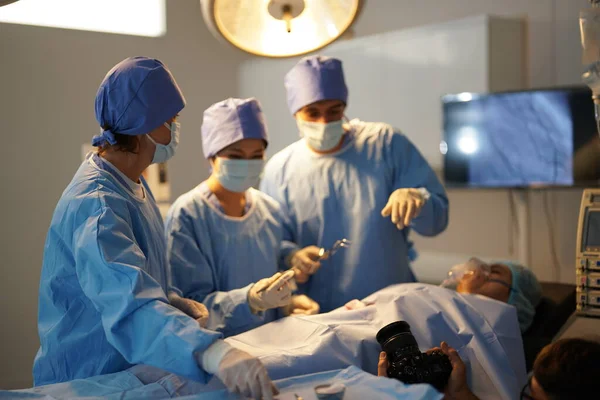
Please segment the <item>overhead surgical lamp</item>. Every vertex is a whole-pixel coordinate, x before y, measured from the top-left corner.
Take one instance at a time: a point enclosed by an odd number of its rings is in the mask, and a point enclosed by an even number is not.
[[[361,0],[200,0],[203,17],[210,31],[219,39],[227,41],[236,47],[251,54],[266,57],[291,57],[313,52],[328,45],[340,37],[354,22],[360,10]]]

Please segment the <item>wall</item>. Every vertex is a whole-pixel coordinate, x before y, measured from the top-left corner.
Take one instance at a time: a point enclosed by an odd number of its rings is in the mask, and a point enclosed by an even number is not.
[[[178,196],[206,177],[207,170],[202,158],[200,135],[201,110],[218,100],[236,94],[237,86],[235,68],[244,55],[215,41],[203,24],[198,0],[172,0],[168,2],[168,34],[161,38],[148,38],[5,24],[0,24],[0,118],[3,143],[0,149],[0,169],[2,173],[2,205],[0,209],[2,225],[0,245],[2,276],[0,283],[0,388],[30,387],[32,362],[39,345],[36,325],[38,284],[45,237],[55,204],[81,162],[81,145],[89,140],[98,130],[94,115],[94,97],[99,84],[106,73],[114,64],[131,55],[144,55],[159,58],[167,63],[184,92],[189,106],[181,112],[182,136],[178,156],[169,164],[173,195]]]
[[[173,196],[181,194],[207,175],[206,165],[201,159],[199,131],[202,110],[214,101],[237,94],[236,68],[238,63],[247,57],[215,42],[202,24],[198,0],[169,0],[168,5],[168,35],[163,38],[153,39],[35,27],[0,24],[0,118],[3,143],[0,149],[0,166],[3,185],[1,214],[0,253],[2,257],[2,277],[0,281],[0,389],[31,386],[31,364],[38,345],[36,328],[37,290],[45,235],[55,203],[79,164],[81,143],[88,141],[97,130],[93,114],[93,98],[98,85],[108,69],[123,58],[136,54],[153,56],[166,60],[186,94],[189,106],[182,114],[182,147],[170,167]],[[354,28],[354,34],[359,36],[487,13],[501,15],[526,17],[529,22],[529,59],[528,79],[530,87],[579,82],[578,9],[587,6],[587,0],[450,0],[431,2],[416,0],[367,0],[363,13]],[[500,256],[507,254],[509,246],[507,221],[507,192],[451,192],[452,209],[451,214],[452,225],[446,234],[431,240],[417,238],[420,251],[440,251],[456,253],[471,253],[473,248],[482,253]],[[579,200],[579,190],[555,192],[556,228],[564,268],[563,279],[570,279],[570,263],[573,257],[574,226]],[[537,265],[543,265],[549,261],[542,214],[535,211],[534,245]],[[467,241],[462,234],[472,232]]]

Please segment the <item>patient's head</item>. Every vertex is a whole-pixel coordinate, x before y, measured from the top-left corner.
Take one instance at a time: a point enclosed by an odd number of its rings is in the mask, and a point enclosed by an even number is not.
[[[456,290],[461,293],[480,294],[515,306],[520,326],[522,332],[528,329],[532,322],[535,314],[535,310],[541,299],[541,285],[531,270],[519,264],[509,261],[501,261],[488,264],[476,258],[472,258],[465,264],[453,268],[457,276]]]
[[[600,374],[600,343],[595,339],[568,338],[559,340],[545,347],[540,353],[534,362],[533,373],[529,386],[524,392],[529,391],[529,395],[521,397],[536,400],[588,399],[597,397],[597,389],[596,380]]]

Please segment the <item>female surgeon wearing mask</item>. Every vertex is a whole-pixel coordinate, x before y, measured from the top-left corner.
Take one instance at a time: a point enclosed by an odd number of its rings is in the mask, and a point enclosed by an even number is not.
[[[210,312],[207,328],[222,332],[227,336],[243,332],[276,319],[283,314],[316,314],[319,310],[319,305],[304,295],[292,296],[290,284],[295,272],[277,273],[282,244],[286,237],[281,220],[282,216],[278,204],[266,195],[251,187],[257,185],[264,165],[265,151],[268,141],[266,125],[259,102],[255,99],[230,99],[213,104],[203,113],[202,138],[204,155],[209,160],[212,172],[209,178],[177,200],[168,213],[166,227],[169,264],[172,284],[171,294],[204,303]]]
[[[166,297],[167,283],[166,247],[162,220],[152,194],[141,174],[152,163],[165,162],[174,155],[178,143],[179,127],[176,117],[185,105],[185,100],[170,71],[160,61],[144,57],[133,57],[120,62],[105,77],[96,95],[96,118],[103,130],[91,141],[100,151],[88,155],[64,192],[55,210],[46,240],[40,286],[38,325],[41,345],[34,362],[33,373],[36,386],[85,378],[122,371],[138,363],[157,367],[202,382],[215,373],[229,389],[256,398],[272,398],[272,386],[265,368],[257,359],[231,347],[221,340],[221,334],[202,329],[199,323],[208,314],[202,305],[183,301],[196,311],[193,319],[170,305]]]

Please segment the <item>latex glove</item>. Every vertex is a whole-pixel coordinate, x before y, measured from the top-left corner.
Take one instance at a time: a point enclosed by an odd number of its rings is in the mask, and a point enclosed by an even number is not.
[[[397,189],[391,194],[386,205],[382,210],[381,214],[384,218],[391,215],[391,220],[399,230],[401,230],[410,225],[411,221],[418,216],[428,197],[428,192],[424,189],[404,188],[406,189]]]
[[[278,391],[272,382],[265,367],[258,359],[243,351],[233,348],[226,353],[219,364],[216,376],[220,379],[230,392],[239,394],[246,398],[272,400]]]
[[[259,281],[251,287],[248,293],[248,303],[253,312],[263,311],[288,305],[291,300],[291,288],[289,282],[294,276],[294,271],[289,270],[284,273],[278,272],[271,277]]]
[[[287,306],[283,308],[283,312],[285,316],[294,315],[314,315],[319,313],[320,307],[318,303],[305,295],[292,295],[291,303]]]
[[[288,265],[292,268],[300,270],[304,274],[311,275],[317,272],[321,265],[319,260],[320,258],[319,253],[321,249],[316,246],[308,246],[304,248],[299,250],[298,250],[291,254]],[[297,279],[302,277],[300,275],[296,280],[300,283],[304,283]]]
[[[207,308],[201,303],[195,301],[191,299],[183,298],[178,295],[174,293],[170,293],[168,298],[171,305],[184,313],[189,316],[193,318],[199,323],[201,327],[205,328],[208,322],[209,316],[209,312]]]
[[[294,274],[294,279],[296,283],[302,284],[307,282],[310,276],[309,274],[303,272],[298,268],[295,267],[291,269],[294,271],[295,275]]]

